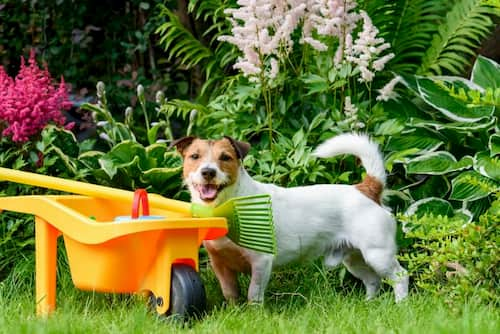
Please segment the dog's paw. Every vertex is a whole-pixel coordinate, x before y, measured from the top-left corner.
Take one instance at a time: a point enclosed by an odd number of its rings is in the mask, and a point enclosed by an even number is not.
[[[252,307],[262,307],[264,304],[264,302],[262,301],[249,300],[248,302],[247,300],[247,306]]]

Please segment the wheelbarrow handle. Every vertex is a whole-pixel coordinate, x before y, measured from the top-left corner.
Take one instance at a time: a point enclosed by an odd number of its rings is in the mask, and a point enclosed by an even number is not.
[[[11,169],[0,167],[0,181],[7,181],[24,184],[76,194],[99,198],[126,201],[132,202],[134,197],[134,192],[120,189],[71,180]],[[191,214],[191,204],[186,202],[171,199],[158,195],[150,194],[149,199],[150,204],[158,208],[184,213]]]

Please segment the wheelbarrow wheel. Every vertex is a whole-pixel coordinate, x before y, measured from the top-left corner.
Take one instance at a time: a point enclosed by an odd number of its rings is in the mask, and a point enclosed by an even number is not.
[[[199,275],[191,266],[184,264],[174,264],[172,267],[171,276],[170,305],[168,314],[185,319],[199,316],[206,310],[206,296],[203,284]]]

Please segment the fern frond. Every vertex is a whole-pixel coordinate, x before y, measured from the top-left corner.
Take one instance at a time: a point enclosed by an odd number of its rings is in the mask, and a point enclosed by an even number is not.
[[[210,26],[203,32],[203,37],[208,37],[210,42],[210,46],[214,52],[215,57],[219,63],[219,67],[223,68],[230,64],[235,63],[239,53],[234,45],[227,43],[220,43],[218,40],[219,37],[225,35],[231,35],[231,25],[226,18],[225,10],[233,5],[235,5],[229,1],[219,0],[190,0],[188,8],[189,12],[193,14],[196,19],[202,18],[204,22],[209,22]]]
[[[160,110],[160,114],[164,114],[167,118],[174,116],[180,117],[184,119],[188,118],[193,110],[195,110],[199,112],[206,113],[208,109],[204,105],[185,100],[176,99],[172,99],[161,105]]]
[[[388,69],[400,73],[415,73],[418,68],[422,58],[429,47],[431,43],[433,36],[437,31],[439,26],[442,22],[446,12],[449,8],[449,1],[445,0],[410,0],[390,1],[376,0],[374,1],[367,1],[366,8],[380,32],[380,36],[391,44],[395,57],[388,65]]]
[[[433,38],[430,46],[422,58],[422,62],[417,72],[419,74],[435,74],[439,75],[445,72],[456,75],[464,72],[469,65],[473,57],[477,52],[476,50],[480,43],[491,31],[493,27],[491,16],[493,12],[492,7],[487,5],[481,0],[457,0],[436,33]]]
[[[190,31],[184,27],[177,16],[171,10],[164,6],[162,6],[162,14],[165,15],[168,21],[162,24],[155,32],[160,35],[160,43],[164,48],[168,55],[169,61],[176,57],[181,63],[181,64],[189,68],[202,63],[213,61],[213,54],[211,50],[194,37]]]

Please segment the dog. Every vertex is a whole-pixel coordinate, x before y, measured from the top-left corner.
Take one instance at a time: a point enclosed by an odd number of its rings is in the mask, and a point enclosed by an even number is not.
[[[323,256],[324,266],[331,268],[343,263],[350,272],[364,283],[367,299],[373,298],[379,290],[382,278],[389,279],[393,286],[396,302],[403,300],[408,294],[408,274],[396,258],[397,246],[395,241],[396,223],[390,212],[381,205],[381,196],[385,185],[386,177],[382,156],[377,145],[364,135],[352,134],[342,134],[326,141],[313,152],[313,156],[326,158],[341,154],[353,154],[359,158],[368,175],[357,185],[327,184],[286,188],[254,181],[244,168],[242,162],[250,148],[250,144],[227,137],[217,140],[205,140],[190,136],[176,140],[171,143],[183,157],[183,179],[191,195],[191,202],[216,206],[234,197],[268,193],[271,197],[277,249],[276,255],[263,253],[238,246],[226,237],[203,241],[212,266],[226,300],[233,302],[240,297],[237,276],[239,272],[251,275],[247,297],[249,303],[262,303],[273,268],[293,262],[302,262]]]

